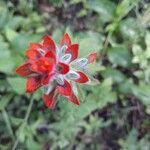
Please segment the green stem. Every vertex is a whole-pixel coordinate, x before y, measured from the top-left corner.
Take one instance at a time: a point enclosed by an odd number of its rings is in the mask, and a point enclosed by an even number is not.
[[[101,53],[101,60],[103,58],[107,51],[108,44],[109,44],[112,33],[113,32],[109,32],[105,40],[103,47],[103,51]]]
[[[27,110],[24,120],[21,126],[20,127],[20,131],[21,131],[23,130],[25,126],[28,121],[28,119],[30,115],[32,108],[34,99],[32,94],[31,98],[30,103]],[[19,133],[13,147],[12,150],[15,150],[17,146],[19,143],[19,139],[21,132]]]
[[[77,89],[79,93],[79,96],[81,96],[82,103],[83,102],[85,101],[85,96],[84,96],[80,86],[78,85],[77,84]]]
[[[13,141],[15,140],[15,136],[14,136],[13,132],[10,121],[9,117],[5,109],[3,109],[2,114],[5,121],[6,125],[8,129],[8,131]]]
[[[33,104],[34,99],[33,96],[34,95],[32,95],[29,106],[28,107],[26,115],[24,121],[27,123],[29,116],[30,115]]]

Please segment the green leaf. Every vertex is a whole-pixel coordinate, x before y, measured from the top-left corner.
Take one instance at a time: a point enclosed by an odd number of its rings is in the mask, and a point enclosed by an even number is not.
[[[93,74],[92,75],[96,73],[97,72],[102,71],[106,68],[103,66],[99,64],[101,63],[96,62],[94,63],[92,63],[88,65],[89,74]]]
[[[138,0],[122,0],[122,2],[117,6],[116,13],[119,18],[120,19],[129,13],[130,10],[132,10],[132,8],[136,6],[136,4],[140,1]]]
[[[20,26],[21,26],[23,21],[25,20],[23,19],[26,19],[21,16],[15,16],[17,15],[13,16],[10,18],[9,19],[7,23],[7,27],[11,29],[16,29]]]
[[[42,149],[42,145],[34,140],[34,138],[30,137],[29,136],[26,140],[26,144],[28,149],[29,150],[31,149],[31,145],[32,145],[32,149],[36,150],[41,150]]]
[[[13,94],[11,93],[7,95],[1,97],[0,102],[0,110],[3,110],[8,104],[13,96]]]
[[[150,137],[148,133],[146,134],[144,134],[144,136],[142,138],[138,139],[138,132],[133,128],[126,137],[127,138],[119,140],[119,144],[121,145],[122,149],[123,150],[149,150],[150,145],[149,140]]]
[[[61,39],[61,38],[63,35],[62,31],[60,30],[62,29],[57,29],[53,32],[52,36],[54,40],[58,43],[60,43]]]
[[[105,78],[111,78],[114,82],[119,83],[123,82],[126,78],[123,73],[122,75],[122,71],[121,73],[120,71],[115,69],[115,68],[108,67],[103,71],[102,72],[102,76]]]
[[[11,86],[14,91],[19,94],[24,94],[25,93],[25,89],[26,85],[25,86],[26,82],[26,79],[19,77],[11,77],[7,78],[7,80]]]
[[[132,79],[126,79],[124,82],[119,85],[119,91],[122,93],[127,94],[132,92],[132,91],[135,87],[135,86]]]
[[[88,32],[82,33],[75,35],[78,37],[78,41],[80,45],[80,56],[84,56],[85,57],[91,53],[91,52],[95,51],[99,51],[102,47],[103,41],[104,41],[104,37],[100,34],[95,32],[90,31]]]
[[[149,57],[150,59],[150,41],[149,43],[150,39],[150,32],[147,32],[146,34],[145,41],[147,48],[145,53],[148,59]]]
[[[102,17],[103,15],[102,19],[104,22],[112,20],[114,15],[115,9],[115,4],[112,2],[108,0],[88,0],[87,3],[88,8],[95,11],[101,15]]]
[[[22,20],[22,24],[21,24],[23,29],[28,32],[29,31],[32,29],[36,29],[36,31],[37,31],[39,27],[43,26],[42,21],[42,17],[36,12],[32,12],[28,14],[28,17],[27,17]]]
[[[131,56],[127,48],[123,46],[119,46],[117,47],[113,47],[108,50],[108,57],[111,63],[115,64],[119,66],[126,67],[130,67],[131,63]]]
[[[120,23],[120,28],[124,38],[128,40],[128,39],[131,40],[135,40],[139,37],[140,33],[140,29],[139,25],[138,25],[136,20],[133,18],[128,18],[126,19]]]
[[[139,98],[139,100],[143,101],[142,102],[146,107],[147,114],[148,112],[150,115],[150,98],[149,100],[150,96],[150,85],[146,84],[145,83],[141,81],[139,85],[139,86],[133,88],[132,90],[133,94]]]
[[[15,117],[13,116],[10,117],[10,118],[13,125],[16,126],[21,125],[22,122],[23,124],[24,119]]]
[[[0,41],[0,72],[9,73],[11,73],[13,70],[15,64],[11,56],[11,54],[8,48],[8,44],[2,41]]]
[[[17,35],[18,35],[17,32],[16,32],[13,30],[9,28],[5,28],[5,33],[6,37],[10,42],[14,40]]]
[[[9,15],[8,11],[5,6],[5,5],[1,6],[0,7],[0,28],[1,30],[4,26],[5,27],[6,24],[8,20]]]
[[[122,140],[119,141],[121,146],[122,146],[122,149],[125,150],[125,149],[128,150],[135,150],[139,148],[137,145],[138,144],[137,141],[137,131],[134,129],[132,129],[129,134],[124,141]]]
[[[20,34],[14,38],[14,39],[11,43],[13,49],[17,51],[19,53],[23,55],[24,55],[25,51],[29,46],[30,43],[33,42],[37,42],[38,40],[38,43],[41,39],[41,35],[39,34],[34,35],[32,34],[27,34],[23,33],[21,34]]]

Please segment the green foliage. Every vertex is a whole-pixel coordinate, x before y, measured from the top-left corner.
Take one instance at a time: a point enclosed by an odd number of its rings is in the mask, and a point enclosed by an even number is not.
[[[95,1],[91,0],[88,0],[87,2],[88,8],[93,10],[100,14],[101,16],[105,16],[106,17],[102,17],[102,19],[104,22],[109,21],[113,19],[113,15],[115,11],[115,7],[116,7],[114,3],[108,0],[107,1],[105,0],[93,0]]]
[[[122,150],[127,150],[125,149],[130,150],[142,150],[140,149],[144,150],[148,150],[150,146],[149,141],[149,137],[150,139],[149,135],[147,135],[144,137],[139,141],[138,142],[137,135],[137,131],[133,129],[129,134],[127,138],[124,140],[120,140],[120,145],[122,146]]]
[[[108,57],[111,63],[112,63],[119,66],[126,67],[130,67],[131,63],[131,56],[128,50],[125,46],[118,46],[116,47],[117,46],[113,47],[108,50]]]
[[[79,130],[80,126],[80,121],[93,111],[98,108],[102,108],[106,106],[109,103],[114,103],[116,100],[116,96],[115,92],[112,92],[111,85],[112,83],[110,79],[106,79],[104,82],[99,85],[95,86],[94,85],[92,89],[91,87],[91,94],[90,94],[85,97],[85,95],[82,95],[82,100],[84,97],[84,101],[83,101],[81,106],[80,107],[82,109],[79,109],[79,107],[72,104],[67,102],[66,99],[61,99],[59,100],[59,104],[61,108],[61,117],[62,119],[53,125],[59,132],[59,139],[57,140],[64,142],[63,140],[65,139],[65,143],[69,143],[70,142],[66,139],[71,140],[74,132]],[[67,128],[67,130],[62,130],[62,128]],[[59,146],[63,147],[62,146],[61,143]],[[83,94],[83,91],[82,92]]]
[[[16,93],[21,94],[25,93],[25,89],[26,85],[25,87],[26,79],[19,77],[10,77],[6,79],[8,80],[8,81],[11,86]]]
[[[23,0],[15,1],[7,1],[1,0],[0,3],[0,149],[11,149],[16,141],[18,142],[16,149],[40,150],[49,147],[52,149],[72,150],[74,146],[77,149],[97,150],[98,149],[116,149],[119,147],[123,150],[148,150],[150,146],[149,143],[149,136],[148,132],[150,123],[149,119],[150,111],[150,35],[149,27],[150,25],[150,19],[149,15],[150,9],[150,5],[144,1],[134,0],[74,0],[70,1],[54,0],[43,0],[39,1],[33,0],[27,1]],[[64,32],[70,33],[74,43],[80,43],[80,56],[85,56],[94,51],[98,51],[98,57],[96,62],[89,65],[88,71],[92,80],[89,85],[78,85],[79,97],[81,101],[81,106],[76,106],[63,97],[59,97],[56,110],[50,110],[45,107],[42,98],[42,94],[40,90],[31,96],[25,92],[26,84],[26,78],[18,77],[15,72],[16,67],[26,62],[25,53],[31,42],[41,42],[42,37],[46,34],[51,34],[55,41],[59,43]],[[28,112],[31,108],[31,113]]]
[[[116,14],[119,19],[119,20],[123,18],[125,16],[136,6],[139,1],[140,0],[122,0],[122,2],[118,5],[116,10]]]
[[[126,78],[125,75],[120,72],[120,71],[110,67],[107,67],[107,69],[106,67],[104,71],[102,71],[102,76],[105,78],[111,78],[114,82],[119,83],[123,82]]]
[[[91,31],[82,33],[76,35],[77,37],[77,42],[79,42],[80,46],[80,56],[85,56],[94,51],[98,51],[98,50],[102,49],[102,44],[104,40],[104,38],[101,34],[94,32]]]
[[[24,55],[25,53],[25,51],[28,47],[30,43],[31,42],[35,42],[40,40],[41,37],[42,36],[37,34],[37,35],[30,34],[22,33],[20,34],[14,38],[11,42],[12,49],[16,50],[16,52],[21,54]]]
[[[0,103],[0,110],[1,112],[4,108],[5,110],[6,105],[7,106],[11,99],[14,95],[15,94],[10,93],[10,94],[2,97]]]
[[[1,52],[0,59],[0,71],[3,72],[7,73],[11,73],[13,69],[15,64],[14,63],[13,59],[12,59],[10,50],[8,48],[8,43],[7,43],[2,39],[2,35],[0,38],[0,46],[1,44],[0,49],[0,54]]]
[[[123,37],[127,39],[128,41],[128,39],[133,41],[137,40],[141,33],[140,32],[140,28],[139,23],[138,25],[136,21],[135,23],[135,19],[131,18],[129,18],[123,21],[122,22],[120,25],[120,29],[123,34]]]

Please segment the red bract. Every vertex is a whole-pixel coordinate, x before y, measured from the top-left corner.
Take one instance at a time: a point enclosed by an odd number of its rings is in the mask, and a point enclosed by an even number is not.
[[[88,65],[88,64],[92,63],[96,60],[97,54],[95,53],[90,54],[90,55],[85,58],[79,58],[78,60],[79,49],[79,45],[77,44],[73,44],[69,35],[66,33],[63,37],[60,44],[60,47],[58,47],[50,36],[45,36],[42,44],[35,43],[31,43],[30,47],[29,48],[26,52],[26,56],[28,57],[28,61],[17,69],[16,72],[20,75],[28,78],[26,86],[26,91],[29,92],[33,92],[39,88],[42,87],[44,88],[44,94],[43,98],[46,106],[49,108],[55,108],[57,95],[60,94],[63,96],[67,97],[68,99],[69,100],[75,104],[79,105],[80,103],[79,99],[77,97],[76,83],[84,84],[90,81],[89,77],[86,75],[85,71]]]

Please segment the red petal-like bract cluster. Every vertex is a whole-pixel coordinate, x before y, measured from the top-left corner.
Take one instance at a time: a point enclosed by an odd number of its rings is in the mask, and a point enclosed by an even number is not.
[[[37,43],[31,43],[29,48],[26,52],[26,57],[27,55],[28,59],[25,64],[17,68],[16,72],[21,76],[29,78],[28,79],[26,85],[26,91],[29,92],[33,92],[39,88],[42,87],[44,88],[44,95],[43,97],[45,105],[49,108],[55,108],[57,95],[60,94],[63,96],[67,97],[70,101],[77,105],[81,104],[80,103],[79,99],[77,97],[77,91],[76,84],[74,83],[79,83],[81,84],[89,82],[89,78],[86,73],[85,74],[88,64],[93,63],[96,59],[97,55],[95,52],[84,58],[78,58],[79,50],[79,44],[73,44],[70,37],[67,33],[65,33],[61,40],[60,47],[57,46],[54,41],[50,36],[45,36],[42,43],[41,44]]]

